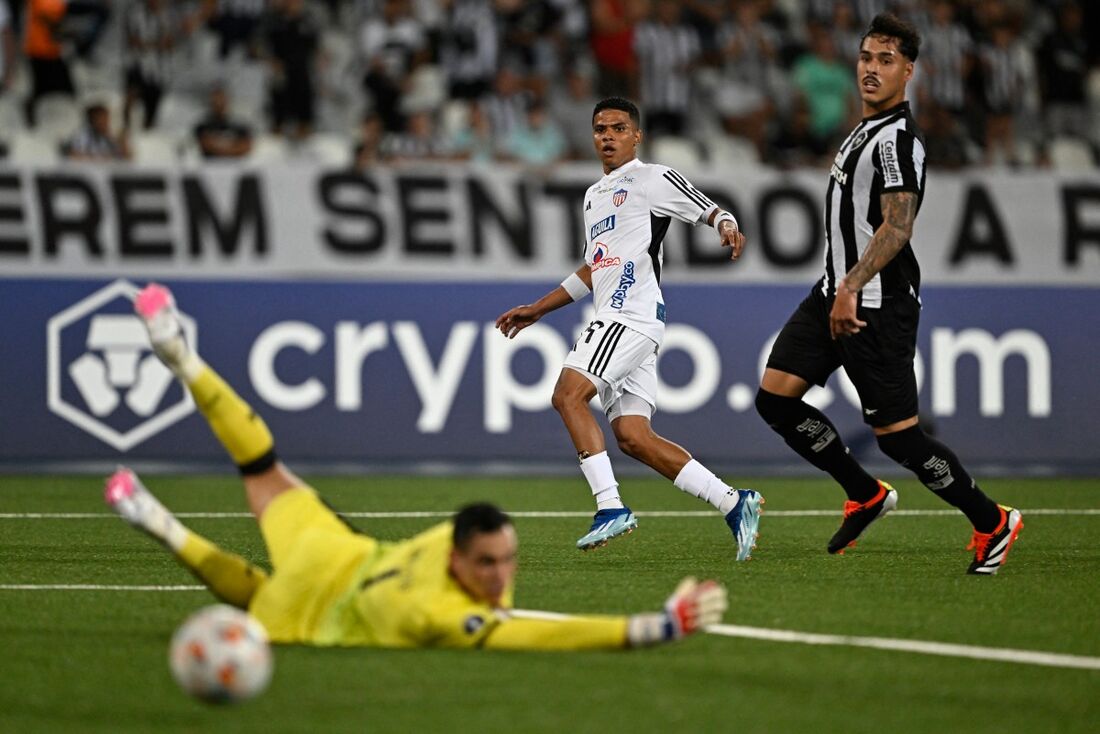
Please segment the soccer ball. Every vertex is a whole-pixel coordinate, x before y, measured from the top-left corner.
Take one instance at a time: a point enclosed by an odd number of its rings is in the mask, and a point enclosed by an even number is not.
[[[267,687],[273,673],[273,659],[266,631],[257,620],[242,610],[223,604],[207,606],[192,614],[175,632],[170,643],[169,662],[174,678],[185,692],[208,703],[236,703],[255,697]]]

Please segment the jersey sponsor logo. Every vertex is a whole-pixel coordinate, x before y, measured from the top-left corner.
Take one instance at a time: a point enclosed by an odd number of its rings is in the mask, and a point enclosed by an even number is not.
[[[885,185],[890,186],[901,185],[903,180],[897,155],[895,142],[892,140],[884,140],[879,146],[880,159],[882,167],[882,171]]]
[[[665,304],[661,303],[657,303],[656,308],[656,316],[657,320],[663,323],[666,322],[666,309]]]
[[[845,186],[849,175],[845,172],[834,162],[831,167],[830,172],[831,177],[835,179],[841,186]]]
[[[617,266],[621,264],[621,259],[615,256],[611,256],[609,252],[610,248],[608,245],[602,242],[596,242],[595,249],[593,255],[593,264],[591,267],[592,272],[603,268]]]
[[[618,207],[622,205],[626,200],[629,192],[625,189],[620,189],[614,192],[612,199],[614,206]]]
[[[464,631],[468,634],[473,635],[485,625],[485,619],[480,615],[475,614],[467,617],[464,621],[463,626]]]
[[[178,385],[170,372],[152,352],[144,326],[132,310],[132,297],[140,289],[128,280],[117,280],[56,314],[47,321],[47,354],[48,406],[50,411],[121,452],[127,451],[194,412],[194,401]],[[190,344],[197,345],[197,329],[193,319],[182,312],[180,318],[185,336]]]
[[[635,270],[635,266],[633,261],[628,261],[623,267],[623,271],[621,275],[618,287],[611,296],[611,307],[617,309],[622,309],[628,294],[628,290],[636,281],[634,276]]]
[[[595,240],[595,238],[602,234],[615,229],[616,223],[616,215],[612,215],[592,225],[590,232],[590,239]]]

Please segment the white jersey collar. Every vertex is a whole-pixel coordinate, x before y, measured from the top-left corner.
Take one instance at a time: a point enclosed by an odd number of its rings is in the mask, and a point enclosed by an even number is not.
[[[604,175],[601,181],[617,177],[627,171],[639,166],[644,165],[642,161],[636,157],[625,163],[619,167]]]

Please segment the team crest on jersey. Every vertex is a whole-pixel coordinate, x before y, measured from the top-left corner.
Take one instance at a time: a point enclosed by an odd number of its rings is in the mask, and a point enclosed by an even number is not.
[[[466,618],[463,625],[464,631],[468,634],[474,634],[485,625],[485,619],[480,615],[475,614]]]
[[[617,189],[613,194],[612,199],[614,206],[618,207],[622,205],[626,200],[629,192],[625,189]]]
[[[852,148],[857,148],[863,145],[866,141],[868,137],[868,133],[867,130],[861,130],[852,141]]]

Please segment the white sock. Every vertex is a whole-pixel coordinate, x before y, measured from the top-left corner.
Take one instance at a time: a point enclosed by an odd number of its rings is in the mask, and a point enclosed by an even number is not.
[[[685,492],[709,503],[724,515],[731,511],[738,501],[738,493],[695,459],[691,459],[681,470],[674,481],[675,486]]]
[[[166,545],[173,551],[178,553],[184,545],[189,531],[186,527],[153,496],[146,491],[139,491],[134,494],[130,500],[133,504],[128,518],[149,534]]]
[[[589,484],[593,495],[596,500],[598,510],[609,509],[618,509],[624,507],[618,492],[618,485],[615,479],[610,460],[606,451],[583,459],[580,463],[581,470]]]

